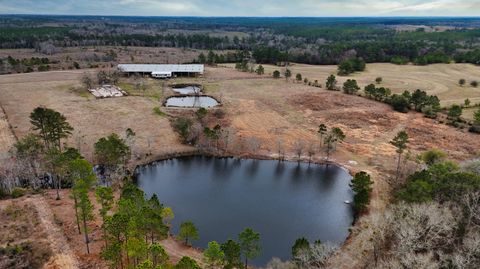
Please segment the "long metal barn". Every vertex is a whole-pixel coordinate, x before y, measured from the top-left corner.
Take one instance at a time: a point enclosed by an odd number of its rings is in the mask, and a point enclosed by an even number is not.
[[[204,71],[204,64],[119,64],[117,67],[119,71],[128,75],[133,74],[149,75],[155,78],[167,78],[181,76],[196,76],[203,75]]]

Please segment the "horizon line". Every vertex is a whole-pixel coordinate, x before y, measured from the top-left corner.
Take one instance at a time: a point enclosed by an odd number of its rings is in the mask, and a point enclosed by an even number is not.
[[[185,18],[476,18],[480,19],[480,15],[471,15],[473,16],[464,15],[460,16],[452,15],[447,16],[443,15],[424,16],[420,15],[377,15],[369,15],[347,16],[232,16],[215,16],[187,15],[127,15],[105,14],[48,14],[26,13],[0,13],[0,16],[65,16],[78,17],[82,16],[97,17],[132,17],[159,18],[163,17],[180,18],[184,17]]]

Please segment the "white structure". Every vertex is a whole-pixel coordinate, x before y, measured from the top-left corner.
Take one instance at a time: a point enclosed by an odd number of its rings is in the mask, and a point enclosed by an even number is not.
[[[178,76],[192,76],[203,75],[204,71],[204,64],[118,64],[118,70],[124,73],[130,74],[133,73],[142,74],[146,74],[150,75],[155,78],[168,78]]]
[[[168,78],[172,77],[172,72],[167,72],[161,71],[163,72],[155,71],[151,73],[151,76],[154,78]]]
[[[89,89],[90,93],[91,93],[97,98],[119,97],[127,95],[127,93],[120,88],[116,86],[112,85],[102,85],[101,87],[93,89]]]

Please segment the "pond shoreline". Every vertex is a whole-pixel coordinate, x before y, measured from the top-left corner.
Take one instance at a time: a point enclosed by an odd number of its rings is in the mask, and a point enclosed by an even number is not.
[[[173,154],[165,154],[160,156],[156,156],[155,160],[151,160],[137,165],[132,174],[136,184],[140,184],[143,180],[139,177],[142,173],[143,168],[155,169],[154,167],[161,162],[186,157],[199,157],[223,159],[231,159],[257,161],[272,161],[280,163],[285,163],[289,166],[295,166],[295,164],[301,164],[303,168],[310,167],[310,165],[315,166],[319,165],[325,167],[332,166],[343,171],[350,176],[352,176],[352,171],[345,166],[332,160],[330,161],[323,160],[319,158],[308,162],[308,158],[302,158],[299,162],[294,156],[286,157],[280,160],[276,155],[266,155],[234,154],[215,154],[202,152],[198,150],[187,152],[181,152]],[[348,226],[348,231],[345,238],[338,242],[339,250],[350,241],[352,234],[351,230],[355,226],[356,220],[354,215],[352,215],[352,221]],[[203,248],[196,246],[196,250],[201,252]],[[341,198],[343,203],[343,198]]]
[[[167,105],[169,99],[175,98],[209,98],[214,100],[217,104],[212,106],[205,107],[203,107],[208,109],[213,108],[217,108],[222,106],[222,104],[218,99],[213,96],[205,94],[178,94],[166,97],[162,104],[163,107],[168,108],[176,108],[193,109],[197,109],[202,107],[204,106],[191,106],[171,105]]]
[[[179,152],[171,154],[165,154],[156,156],[154,160],[150,160],[146,162],[141,162],[135,165],[133,172],[135,173],[136,170],[141,167],[153,165],[159,162],[173,159],[183,157],[191,157],[202,156],[206,157],[227,158],[236,158],[242,160],[250,159],[257,160],[266,160],[282,162],[296,163],[300,163],[316,165],[333,165],[338,167],[345,171],[352,176],[354,175],[354,172],[345,165],[338,162],[333,161],[321,160],[313,160],[309,162],[308,160],[302,159],[299,161],[292,157],[287,157],[280,159],[273,156],[267,155],[251,155],[247,154],[239,155],[234,154],[230,155],[226,154],[217,154],[201,152],[201,150],[197,149],[196,150],[184,152]]]

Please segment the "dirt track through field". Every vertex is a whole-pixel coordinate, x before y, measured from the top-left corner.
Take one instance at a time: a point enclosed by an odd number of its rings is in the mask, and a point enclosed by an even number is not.
[[[11,129],[11,127],[7,119],[7,117],[4,111],[3,107],[0,106],[0,164],[1,164],[3,160],[7,159],[9,156],[9,151],[15,142],[16,138],[13,133]]]
[[[35,196],[35,198],[27,198],[26,201],[31,203],[35,208],[38,213],[38,216],[43,227],[48,237],[48,240],[51,246],[52,251],[54,255],[48,263],[43,268],[68,269],[74,269],[79,268],[77,260],[72,252],[64,234],[60,228],[56,224],[54,220],[54,216],[44,198],[40,196]]]
[[[187,256],[195,260],[202,266],[204,266],[203,257],[201,250],[186,246],[182,243],[177,241],[173,238],[168,238],[168,239],[161,241],[161,243],[165,250],[168,254],[170,258],[170,262],[177,263],[183,256]]]

